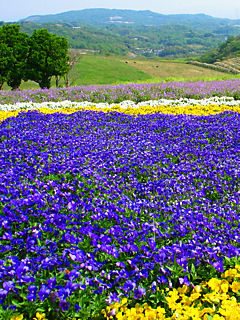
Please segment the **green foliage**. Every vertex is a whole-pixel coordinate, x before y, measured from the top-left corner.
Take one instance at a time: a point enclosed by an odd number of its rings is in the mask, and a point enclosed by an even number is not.
[[[69,68],[68,61],[69,60],[68,53],[68,43],[66,39],[49,33],[45,28],[40,30],[35,30],[29,39],[29,50],[27,60],[27,69],[26,78],[38,82],[41,88],[50,88],[52,76],[63,76],[67,72]]]
[[[240,36],[231,36],[216,49],[206,53],[198,59],[199,61],[207,63],[213,63],[224,60],[236,57],[240,57]]]
[[[20,25],[10,24],[12,25],[4,25],[0,27],[0,90],[5,82],[13,89],[19,88],[22,80],[32,80],[38,83],[41,88],[49,88],[51,83],[51,77],[54,76],[58,77],[66,74],[69,69],[68,59],[68,43],[66,39],[49,33],[46,29],[38,30],[34,31],[30,38],[28,34],[20,32]]]
[[[150,26],[134,24],[116,24],[116,23],[100,25],[90,25],[82,22],[74,22],[74,23],[59,21],[58,23],[54,22],[46,22],[41,24],[37,24],[30,22],[21,22],[21,26],[22,30],[30,35],[34,29],[46,28],[50,32],[67,38],[71,48],[76,48],[94,50],[99,53],[108,54],[125,55],[130,52],[148,57],[161,56],[174,58],[200,55],[215,48],[223,42],[225,37],[229,36],[229,32],[218,32],[217,27],[214,31],[213,25],[207,30],[203,24],[195,27],[186,22],[182,21],[182,24],[172,19],[172,24],[157,26]],[[230,34],[234,35],[239,33],[239,28],[233,27]]]
[[[20,25],[3,25],[0,29],[0,88],[6,80],[11,89],[15,89],[19,87],[23,78],[24,78],[26,66],[26,58],[28,50],[28,35],[20,32]]]

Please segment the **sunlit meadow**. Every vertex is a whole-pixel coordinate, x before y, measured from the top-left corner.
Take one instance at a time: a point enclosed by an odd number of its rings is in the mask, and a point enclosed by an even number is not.
[[[141,319],[167,319],[240,320],[240,225],[239,221],[240,177],[240,80],[230,80],[219,82],[202,82],[145,84],[93,87],[79,87],[47,90],[0,92],[0,318],[5,320],[106,319],[136,320]]]

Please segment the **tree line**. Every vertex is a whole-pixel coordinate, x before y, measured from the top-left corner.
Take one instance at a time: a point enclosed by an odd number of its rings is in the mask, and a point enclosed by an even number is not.
[[[34,30],[31,36],[20,31],[20,25],[12,25],[2,25],[0,28],[0,90],[5,82],[14,90],[19,88],[22,80],[26,81],[31,80],[37,82],[41,88],[50,88],[52,76],[56,76],[57,81],[60,76],[66,75],[70,67],[68,53],[69,45],[67,39],[50,33],[45,29]]]

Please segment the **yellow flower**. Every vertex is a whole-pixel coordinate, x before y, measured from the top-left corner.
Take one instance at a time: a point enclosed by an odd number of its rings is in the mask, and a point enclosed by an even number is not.
[[[211,313],[210,314],[215,312],[215,309],[209,308],[205,308],[201,310],[199,314],[201,318],[204,314],[209,313],[207,314]]]
[[[234,281],[231,285],[231,288],[234,293],[237,293],[240,289],[240,282],[238,282]]]
[[[187,305],[185,306],[190,306],[192,302],[189,297],[184,295],[182,298],[182,301],[181,301],[184,306]]]
[[[237,270],[235,269],[228,269],[230,270],[226,270],[222,275],[222,277],[226,278],[231,277],[231,278],[235,277],[236,273],[237,275]]]
[[[150,320],[155,320],[156,319],[156,315],[155,311],[151,310],[146,310],[145,313],[145,319]]]
[[[123,305],[127,304],[127,298],[123,298],[121,302],[121,305]]]
[[[23,318],[23,314],[19,315],[16,315],[10,318],[10,320],[22,320]]]
[[[178,291],[174,288],[172,292],[171,290],[169,293],[169,297],[166,297],[166,301],[168,302],[168,305],[170,309],[174,310],[176,309],[176,305],[175,305],[177,300],[179,299]]]
[[[205,294],[202,300],[205,301],[207,301],[211,303],[213,302],[215,303],[219,303],[220,301],[220,295],[215,292],[210,293],[206,294]]]
[[[48,320],[44,317],[46,317],[46,314],[44,313],[37,312],[36,314],[36,318],[33,318],[33,320]]]
[[[116,316],[117,319],[120,320],[124,320],[127,318],[121,313],[123,312],[119,312]]]
[[[164,308],[158,307],[157,306],[157,310],[158,314],[165,314],[165,312],[166,312]]]
[[[221,288],[221,292],[226,293],[227,293],[229,288],[229,284],[226,280],[222,280],[220,287]]]
[[[189,287],[185,285],[181,286],[183,287],[177,289],[180,295],[183,295],[189,291]]]
[[[225,320],[225,318],[217,314],[215,314],[212,319],[213,320]]]
[[[192,293],[190,296],[190,300],[193,301],[197,300],[201,295],[200,293]]]
[[[208,285],[211,289],[215,291],[219,291],[221,282],[221,280],[214,278],[213,278],[208,281]]]

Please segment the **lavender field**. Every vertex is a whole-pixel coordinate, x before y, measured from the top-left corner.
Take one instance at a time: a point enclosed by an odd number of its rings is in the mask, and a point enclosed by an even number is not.
[[[150,114],[141,114],[141,107],[134,109],[134,115],[117,112],[83,110],[65,114],[59,108],[56,113],[47,114],[34,110],[21,112],[15,117],[10,116],[0,123],[0,318],[8,320],[31,319],[191,319],[240,319],[240,213],[239,209],[240,193],[240,116],[238,112],[223,110],[213,115],[214,103],[203,107],[208,110],[210,115],[169,114],[158,112]],[[0,103],[9,105],[19,102],[63,101],[118,102],[126,100],[141,101],[164,98],[177,99],[201,98],[228,96],[237,99],[240,95],[240,80],[222,82],[171,83],[76,88],[0,93]]]

